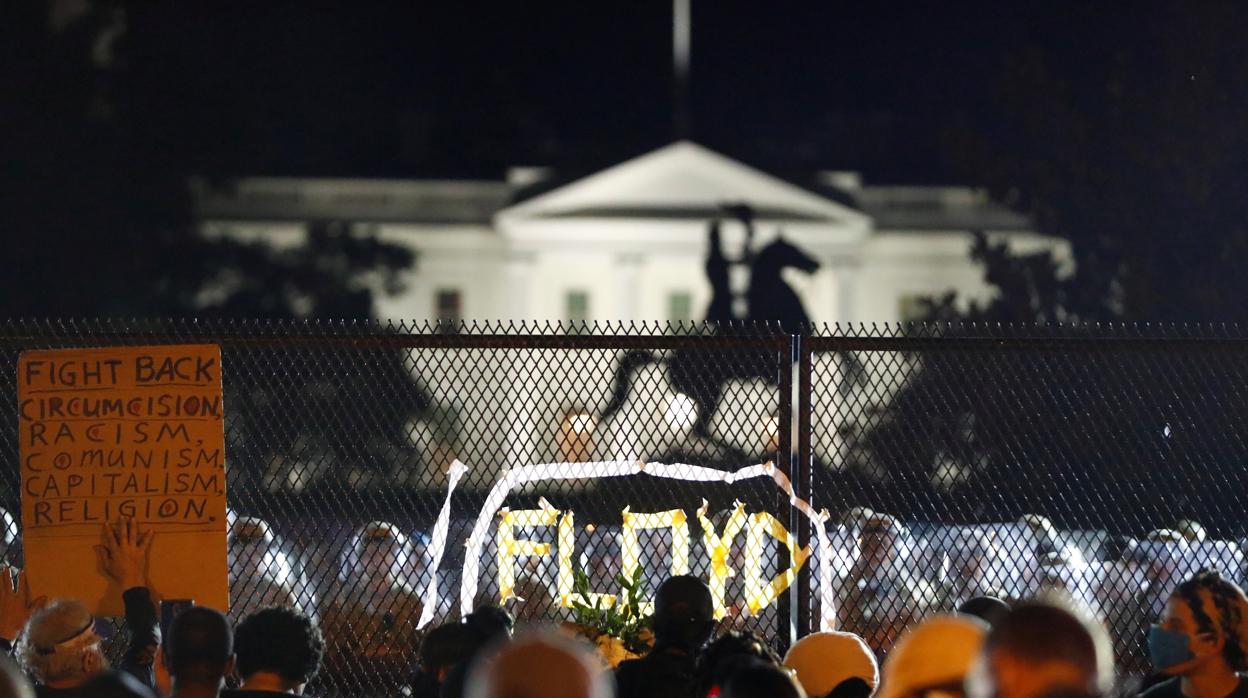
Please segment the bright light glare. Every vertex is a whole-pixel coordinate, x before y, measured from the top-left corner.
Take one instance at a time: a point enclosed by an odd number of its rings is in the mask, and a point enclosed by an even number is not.
[[[592,431],[595,425],[595,421],[593,415],[583,414],[574,414],[569,416],[570,428],[571,433],[579,434],[586,434]]]
[[[675,429],[685,431],[691,429],[697,418],[697,406],[693,399],[683,394],[675,394],[668,402],[665,414],[665,418],[669,425]]]

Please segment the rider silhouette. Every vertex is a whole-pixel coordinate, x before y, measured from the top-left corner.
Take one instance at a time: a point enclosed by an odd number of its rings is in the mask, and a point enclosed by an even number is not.
[[[783,238],[777,238],[755,253],[753,249],[754,213],[750,207],[738,204],[723,208],[744,225],[746,238],[743,252],[737,260],[730,259],[723,251],[720,219],[711,221],[708,231],[708,254],[705,267],[713,294],[704,319],[723,328],[727,323],[765,321],[795,333],[810,321],[800,299],[782,278],[782,270],[793,267],[809,274],[818,269],[819,262]],[[633,373],[642,366],[659,361],[668,364],[668,377],[673,390],[692,399],[696,405],[696,416],[691,428],[692,434],[711,439],[710,425],[727,383],[732,380],[764,379],[774,383],[778,379],[774,353],[751,349],[725,350],[711,357],[703,350],[675,350],[667,359],[660,359],[650,350],[638,349],[627,352],[618,360],[611,398],[601,414],[605,419],[622,408],[630,393]],[[731,287],[731,268],[742,264],[750,268],[749,286],[745,296],[747,311],[743,317],[734,312],[734,294]]]
[[[705,266],[706,273],[712,289],[712,299],[705,318],[706,322],[724,325],[734,320],[730,279],[731,263],[723,253],[719,219],[714,219],[709,226],[709,251]]]

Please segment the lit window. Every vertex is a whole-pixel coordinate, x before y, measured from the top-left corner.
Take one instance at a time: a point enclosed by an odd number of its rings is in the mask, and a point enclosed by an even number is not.
[[[435,312],[437,321],[440,328],[446,330],[454,330],[462,320],[462,293],[457,289],[439,289],[435,295]]]
[[[686,291],[675,291],[668,294],[667,301],[667,318],[670,323],[686,323],[691,322],[693,318],[692,307],[692,297],[690,293]]]
[[[590,312],[590,301],[588,292],[581,290],[569,290],[565,296],[565,318],[572,327],[572,332],[579,332],[589,320]]]
[[[559,439],[559,446],[563,462],[583,462],[591,460],[592,448],[592,435],[596,425],[596,420],[593,415],[578,411],[570,411],[564,415],[560,428]]]
[[[898,318],[901,323],[921,322],[928,318],[928,309],[926,301],[930,296],[926,294],[911,293],[900,296],[898,300]]]

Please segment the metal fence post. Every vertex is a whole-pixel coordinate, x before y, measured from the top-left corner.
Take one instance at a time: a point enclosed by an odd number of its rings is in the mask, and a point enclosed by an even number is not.
[[[812,352],[804,331],[791,336],[793,363],[798,373],[796,405],[794,410],[795,426],[797,433],[796,457],[791,459],[791,470],[790,474],[795,496],[810,502],[813,490],[811,434]],[[796,577],[793,588],[795,612],[792,617],[799,637],[818,629],[812,625],[813,571],[815,561],[812,556]],[[794,507],[790,511],[790,530],[795,533],[798,549],[804,549],[811,542],[811,522]],[[829,564],[820,559],[819,564]],[[786,398],[792,400],[792,392]]]
[[[777,443],[776,464],[792,481],[795,475],[792,442],[793,420],[793,407],[792,400],[794,344],[792,336],[787,336],[787,341],[777,347],[778,368],[777,431]],[[798,636],[798,619],[801,603],[795,596],[795,591],[791,586],[790,593],[782,595],[778,600],[777,617],[777,638],[783,652],[795,642]],[[782,570],[792,563],[782,546],[778,561]],[[782,495],[779,504],[779,511],[791,510],[787,496]],[[792,531],[794,518],[791,513],[787,524]]]

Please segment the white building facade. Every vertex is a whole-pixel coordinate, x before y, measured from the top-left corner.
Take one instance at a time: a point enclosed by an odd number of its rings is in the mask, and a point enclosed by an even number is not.
[[[704,266],[708,251],[708,221],[721,216],[725,253],[731,259],[744,255],[744,227],[722,211],[725,204],[747,204],[756,214],[755,251],[779,234],[820,262],[820,270],[808,275],[790,270],[785,276],[816,323],[885,323],[915,319],[919,298],[955,291],[963,298],[984,298],[990,291],[968,254],[973,234],[979,230],[1019,251],[1052,250],[1062,261],[1070,258],[1066,242],[1031,231],[1028,220],[991,201],[983,191],[956,187],[865,186],[854,173],[825,172],[800,185],[754,168],[685,140],[579,179],[557,184],[541,168],[514,169],[504,181],[243,178],[226,194],[204,188],[198,192],[198,218],[204,234],[266,240],[274,245],[299,245],[312,221],[336,221],[413,250],[418,262],[404,273],[404,289],[395,295],[377,294],[377,315],[382,318],[427,320],[650,321],[699,321],[712,297]],[[744,264],[731,277],[735,293],[750,283]]]

